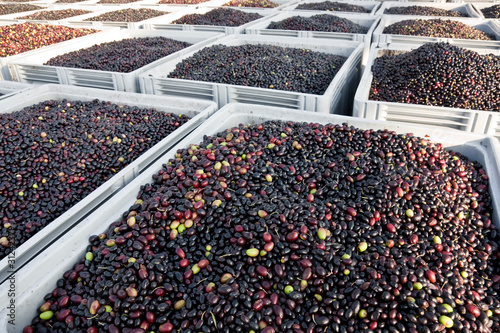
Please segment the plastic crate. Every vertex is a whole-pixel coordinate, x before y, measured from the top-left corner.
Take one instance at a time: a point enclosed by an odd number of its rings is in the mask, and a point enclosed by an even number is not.
[[[371,42],[372,34],[381,17],[365,14],[360,14],[336,12],[312,11],[296,11],[284,11],[263,21],[253,25],[244,32],[250,35],[259,35],[283,37],[315,38],[322,39],[329,39],[331,44],[339,40],[357,41],[365,44],[364,45],[362,60],[362,66],[366,65],[368,57]],[[368,32],[365,34],[333,32],[309,31],[285,30],[281,29],[266,29],[273,22],[277,22],[295,16],[310,17],[319,14],[324,14],[336,16],[350,20],[355,23],[368,28]]]
[[[66,2],[62,2],[58,3],[57,1],[59,0],[42,0],[45,4],[45,5],[49,7],[54,6],[63,6],[70,7],[83,5],[90,4],[98,0],[86,0],[70,3]]]
[[[33,4],[38,6],[42,8],[30,11],[26,11],[9,14],[4,15],[0,15],[0,19],[2,23],[9,22],[16,23],[15,17],[30,15],[37,12],[42,10],[47,9],[47,7],[43,5],[37,4]],[[24,3],[27,4],[31,4],[33,3]],[[16,4],[14,3],[8,3],[11,4]],[[7,3],[2,3],[5,4]]]
[[[100,0],[87,0],[79,1],[77,4],[76,2],[72,3],[56,3],[57,0],[34,0],[32,1],[23,2],[22,3],[27,4],[31,4],[41,6],[49,6],[56,5],[56,6],[61,4],[64,5],[71,5],[69,6],[85,3],[94,2]],[[7,0],[5,1],[0,2],[2,3],[14,3]],[[20,2],[15,2],[19,4]]]
[[[372,67],[375,59],[385,54],[392,54],[396,53],[407,52],[419,47],[415,45],[392,44],[383,48],[376,48],[372,46],[369,59],[354,99],[353,116],[368,119],[402,122],[409,124],[425,125],[436,126],[442,128],[448,128],[475,133],[492,135],[500,139],[500,112],[462,109],[437,106],[432,106],[402,103],[388,102],[369,100],[369,92],[373,78],[372,71]],[[487,54],[492,53],[500,56],[500,51],[472,49],[478,53]]]
[[[448,1],[444,0],[398,0],[401,2],[412,2],[423,1],[429,3],[429,2],[434,3],[445,3]]]
[[[120,92],[109,92],[97,89],[70,87],[58,85],[45,85],[27,91],[12,98],[0,100],[0,108],[2,113],[9,113],[40,102],[45,100],[56,99],[61,99],[89,101],[96,99],[104,100],[116,103],[157,109],[159,111],[186,115],[193,118],[147,151],[74,206],[52,222],[15,250],[16,269],[18,269],[28,262],[34,255],[58,238],[65,232],[91,212],[105,203],[115,193],[139,175],[181,139],[206,120],[216,109],[215,103],[203,101],[178,98],[167,98],[159,96],[148,96],[141,94],[136,94]],[[0,261],[0,281],[4,281],[8,277],[10,269],[6,257]]]
[[[153,30],[122,30],[104,33],[97,38],[84,41],[76,41],[51,50],[41,50],[25,56],[19,57],[14,61],[8,64],[12,79],[19,82],[39,84],[49,83],[89,87],[111,90],[135,92],[139,92],[138,75],[149,69],[151,69],[201,46],[205,45],[216,40],[223,35],[205,32],[177,32]],[[137,37],[153,37],[158,36],[195,44],[151,63],[129,73],[116,72],[43,65],[47,61],[56,56],[102,43]]]
[[[92,6],[88,6],[87,8],[92,8],[93,12],[91,13],[63,20],[64,24],[73,25],[86,26],[92,28],[98,28],[103,26],[110,27],[115,27],[125,29],[142,29],[149,21],[156,19],[170,21],[175,19],[179,13],[188,13],[187,8],[151,8],[151,9],[168,12],[167,14],[136,22],[106,21],[86,21],[87,19],[99,16],[100,15],[111,12],[126,9],[134,9],[145,8],[137,5],[129,4],[119,6],[115,5],[97,5],[93,4]],[[87,7],[83,6],[81,7],[84,9]]]
[[[144,24],[144,29],[166,30],[185,31],[198,31],[222,33],[227,35],[234,34],[240,34],[244,33],[245,29],[264,20],[268,16],[274,15],[278,13],[278,11],[274,9],[260,9],[260,10],[248,8],[239,8],[236,9],[248,13],[257,13],[264,17],[236,27],[225,26],[205,25],[176,24],[172,24],[172,22],[188,14],[204,14],[216,8],[231,8],[229,7],[201,7],[185,12],[178,12],[171,16],[168,20],[157,18],[149,20],[148,23]]]
[[[445,3],[448,1],[444,0],[428,0],[427,1],[427,2],[436,3]],[[417,0],[400,0],[402,2],[413,2]],[[426,1],[426,0],[419,0],[418,1],[422,1]]]
[[[358,82],[360,61],[362,56],[363,44],[357,42],[345,41],[337,43],[325,43],[320,40],[284,37],[277,39],[271,36],[231,35],[205,46],[220,44],[231,46],[249,44],[261,44],[295,48],[307,48],[315,51],[340,55],[348,58],[323,95],[318,95],[254,87],[169,78],[166,76],[175,68],[177,64],[197,51],[190,52],[175,60],[167,62],[138,76],[142,92],[150,94],[169,95],[203,99],[217,102],[220,107],[232,102],[256,104],[327,113],[337,113],[350,110],[351,97]]]
[[[21,19],[17,18],[20,17],[27,16],[38,12],[49,11],[54,11],[66,9],[71,9],[67,6],[61,6],[50,6],[46,8],[27,12],[5,15],[1,17],[2,21],[7,20],[11,21],[14,23],[19,23],[28,22],[42,24],[54,24],[52,25],[64,24],[69,18],[57,20],[43,20]],[[83,7],[76,5],[70,8],[76,10],[80,9],[89,11],[92,10],[87,7]],[[76,20],[78,17],[89,14],[84,14],[76,16],[70,18]]]
[[[268,9],[281,10],[285,8],[290,4],[294,3],[295,0],[269,0],[279,5],[276,7],[270,8],[252,7],[248,7],[228,6],[223,6],[224,4],[229,2],[231,0],[224,0],[217,6],[221,6],[225,8],[241,9],[244,8],[258,10],[264,10]]]
[[[120,6],[125,7],[129,6],[134,7],[138,7],[142,5],[143,4],[147,4],[151,2],[151,0],[140,0],[127,3],[99,3],[100,0],[86,0],[83,4],[83,5],[96,6],[100,6],[104,9],[107,7],[111,7]]]
[[[377,11],[376,15],[394,15],[392,14],[385,14],[384,11],[389,8],[399,7],[414,6],[424,6],[447,10],[452,11],[456,11],[467,15],[471,18],[478,18],[481,16],[474,7],[470,4],[437,3],[421,2],[420,1],[416,2],[411,1],[409,2],[387,1],[382,3],[381,7]],[[425,16],[429,18],[439,17],[437,16]]]
[[[36,49],[21,53],[16,55],[5,57],[0,57],[0,80],[5,80],[12,81],[8,67],[9,63],[18,59],[23,56],[29,55],[41,50],[47,50],[56,49],[65,45],[66,43],[77,40],[83,42],[89,39],[99,38],[99,35],[105,31],[110,31],[110,28],[105,29],[99,28],[94,30],[98,30],[98,32],[88,35],[80,37],[70,40],[46,46]],[[0,26],[15,24],[18,22],[0,22]],[[60,25],[68,26],[72,28],[90,28],[88,27],[74,26],[72,25],[62,24]]]
[[[11,283],[6,283],[0,287],[0,297],[6,305],[0,315],[0,331],[7,333],[20,332],[25,325],[29,325],[32,319],[37,315],[36,310],[43,302],[43,297],[56,287],[56,281],[80,259],[84,257],[89,236],[105,232],[110,224],[120,218],[123,211],[134,204],[140,185],[151,182],[151,178],[169,158],[173,158],[176,151],[201,141],[204,135],[211,135],[239,124],[256,124],[269,120],[302,121],[320,123],[346,123],[360,128],[387,129],[402,133],[412,133],[442,143],[445,148],[454,150],[482,163],[488,174],[490,181],[490,190],[494,207],[500,207],[500,189],[494,185],[500,183],[500,160],[498,155],[500,144],[494,138],[448,130],[408,125],[400,123],[384,122],[332,115],[299,112],[293,110],[241,104],[229,104],[219,111],[167,153],[146,171],[114,196],[106,205],[96,210],[88,217],[67,233],[65,237],[48,248],[17,273],[15,278],[16,288],[16,304],[21,306],[16,308],[16,327],[7,323],[9,310],[6,303],[9,299],[7,292]],[[494,209],[493,221],[496,226],[500,226],[499,211]]]
[[[340,0],[328,0],[332,2],[338,2],[345,3],[353,5],[361,6],[365,8],[370,11],[369,14],[375,15],[375,14],[381,3],[382,2],[376,1],[350,0],[348,1]],[[304,9],[296,9],[297,5],[308,3],[319,3],[327,1],[327,0],[296,0],[285,6],[281,9],[286,11],[297,10],[304,11]],[[340,11],[342,12],[333,12],[336,13],[353,13],[351,12],[346,12]],[[363,14],[361,13],[356,13],[357,14]]]
[[[141,7],[146,7],[161,10],[160,8],[170,8],[185,9],[187,8],[192,9],[206,7],[212,7],[221,6],[226,0],[210,0],[206,1],[196,4],[160,4],[160,0],[149,0],[147,1],[143,1],[138,5]]]
[[[492,34],[496,37],[496,40],[487,41],[479,40],[460,39],[420,36],[413,36],[390,34],[383,33],[384,29],[392,24],[405,20],[419,19],[428,20],[432,18],[428,16],[396,15],[382,15],[381,21],[376,29],[374,30],[372,42],[381,47],[388,44],[395,43],[417,44],[421,45],[430,42],[448,42],[459,46],[466,47],[500,49],[500,27],[491,20],[472,18],[462,18],[436,17],[436,19],[458,21],[487,33]]]
[[[210,7],[210,8],[222,6],[230,0],[210,0],[206,1],[196,4],[159,4],[160,0],[146,0],[143,2],[141,2],[141,5],[146,6],[164,6],[183,7],[181,6],[192,8],[199,8]],[[295,0],[276,0],[275,2],[280,4],[280,7],[270,8],[265,9],[277,9],[281,8],[281,5]],[[245,8],[258,10],[259,9],[263,9],[265,8],[251,7],[229,7],[223,6],[226,8],[243,9]]]
[[[484,15],[482,12],[482,8],[483,9],[494,6],[495,5],[499,5],[500,3],[500,1],[495,1],[497,2],[487,2],[473,3],[471,4],[474,9],[478,12],[479,17],[483,19],[487,19]],[[492,20],[496,22],[500,22],[500,18],[487,18],[490,20]]]
[[[0,80],[0,101],[22,92],[26,90],[27,89],[33,88],[33,86],[31,85],[17,82],[5,81]]]
[[[448,0],[448,2],[457,3],[464,3],[462,2],[469,3],[471,2],[476,3],[486,3],[491,4],[500,3],[500,1],[498,0]]]
[[[41,6],[45,6],[49,4],[52,0],[30,0],[23,2],[15,2],[7,0],[5,0],[0,2],[2,4],[28,4]]]

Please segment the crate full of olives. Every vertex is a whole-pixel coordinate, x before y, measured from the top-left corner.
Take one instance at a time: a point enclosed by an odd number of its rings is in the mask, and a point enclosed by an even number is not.
[[[492,137],[429,127],[299,111],[256,105],[228,104],[109,201],[17,273],[18,293],[15,326],[8,323],[8,307],[0,314],[2,332],[76,331],[97,332],[228,332],[251,331],[267,333],[294,331],[313,332],[375,331],[424,332],[450,331],[493,332],[500,331],[500,300],[496,291],[500,289],[499,244],[499,142]],[[6,303],[8,286],[3,285],[1,299]]]
[[[435,126],[475,133],[488,134],[500,138],[500,92],[497,88],[500,84],[500,50],[466,48],[446,43],[428,43],[420,46],[408,44],[393,44],[380,48],[372,47],[369,60],[354,99],[353,115],[357,117]]]
[[[98,38],[70,42],[58,48],[34,51],[29,54],[19,56],[8,64],[11,76],[14,81],[39,84],[54,83],[130,92],[139,92],[138,75],[153,68],[201,46],[217,40],[221,34],[210,32],[199,32],[183,31],[179,32],[156,30],[132,29],[123,29],[116,31],[103,32]]]
[[[10,75],[8,70],[7,63],[17,58],[19,54],[31,52],[41,48],[49,49],[56,48],[64,43],[74,39],[81,41],[100,35],[101,30],[83,28],[75,26],[59,25],[41,24],[29,22],[19,23],[11,21],[0,22],[0,44],[4,46],[0,50],[0,79],[10,80]]]
[[[459,46],[480,48],[499,49],[500,45],[500,27],[494,20],[477,18],[439,17],[404,15],[383,15],[379,24],[373,34],[373,42],[378,46],[382,46],[389,43],[412,44],[416,44],[420,45],[424,43],[435,42],[448,42]]]
[[[481,17],[478,11],[472,4],[464,3],[436,3],[413,1],[402,2],[400,1],[385,1],[377,11],[377,15],[412,15],[416,16],[441,17],[462,17],[477,18]]]
[[[329,39],[332,44],[337,40],[343,40],[358,41],[364,44],[362,63],[364,66],[368,58],[369,51],[373,32],[381,18],[375,15],[335,12],[303,11],[282,11],[280,13],[254,25],[246,29],[246,34],[272,36]]]
[[[138,6],[134,4],[126,4],[128,5],[112,6],[93,5],[91,6],[80,6],[89,10],[89,13],[75,17],[70,17],[64,20],[68,24],[93,27],[100,27],[105,26],[126,29],[140,29],[151,20],[156,19],[169,22],[179,12],[183,13],[188,12],[187,8],[168,8],[164,6],[158,7]]]
[[[341,13],[365,13],[375,15],[381,3],[378,1],[350,0],[346,1],[342,0],[341,1],[329,0],[300,0],[298,1],[292,1],[281,10],[290,11],[317,11]]]
[[[33,256],[58,238],[96,208],[102,205],[116,192],[132,180],[183,137],[204,121],[215,108],[215,103],[177,98],[118,92],[109,92],[104,90],[58,85],[41,85],[0,101],[0,131],[3,143],[0,152],[1,195],[0,254],[0,281],[4,281],[7,277],[27,263]]]
[[[273,36],[245,35],[230,35],[220,39],[174,60],[165,63],[139,75],[139,81],[142,92],[151,94],[185,96],[214,101],[221,107],[231,102],[258,104],[327,113],[350,112],[351,97],[359,79],[359,71],[364,44],[352,41],[340,41],[336,43],[325,43],[320,39],[315,39],[284,37],[277,39]]]
[[[146,29],[184,31],[199,31],[223,33],[227,35],[234,34],[243,34],[247,28],[262,21],[267,17],[277,14],[279,10],[264,8],[236,8],[219,6],[217,7],[202,7],[186,11],[179,11],[171,15],[168,20],[158,18],[149,20],[142,28]]]

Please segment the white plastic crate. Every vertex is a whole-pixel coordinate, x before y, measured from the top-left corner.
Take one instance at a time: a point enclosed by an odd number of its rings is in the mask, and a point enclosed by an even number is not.
[[[66,2],[56,2],[59,0],[52,0],[54,1],[49,1],[48,3],[49,7],[51,5],[59,6],[57,5],[72,6],[83,5],[92,4],[96,1],[94,0],[85,0],[72,3]]]
[[[75,4],[71,8],[67,6],[50,6],[46,8],[40,10],[36,10],[28,12],[18,13],[1,16],[1,21],[8,20],[17,23],[28,22],[42,24],[65,24],[65,21],[69,19],[75,20],[79,17],[85,15],[89,14],[84,14],[76,16],[69,18],[57,20],[42,20],[22,19],[18,18],[30,15],[38,12],[49,11],[54,11],[68,9],[78,10],[78,9],[90,11],[91,9],[79,6]]]
[[[433,3],[445,3],[448,1],[444,0],[398,0],[401,2],[410,2],[423,1]]]
[[[277,14],[279,12],[274,9],[259,9],[239,8],[236,9],[248,13],[257,13],[264,17],[261,18],[236,27],[225,26],[205,25],[174,24],[172,22],[188,14],[204,14],[217,8],[231,8],[229,7],[201,7],[185,12],[178,12],[171,16],[170,16],[168,20],[159,18],[149,20],[143,27],[145,29],[165,30],[186,31],[200,31],[209,32],[224,33],[227,35],[244,33],[245,29],[264,20],[266,17]]]
[[[419,36],[413,36],[390,34],[383,33],[384,29],[388,26],[400,21],[418,19],[429,20],[433,17],[423,16],[401,15],[382,15],[381,21],[376,29],[374,30],[372,43],[374,43],[379,46],[394,43],[419,44],[419,45],[430,42],[447,42],[466,47],[500,49],[500,27],[491,20],[480,19],[476,18],[465,18],[437,17],[434,19],[437,19],[457,21],[470,26],[487,33],[495,36],[496,40],[487,41],[467,39],[459,39],[435,37]]]
[[[281,10],[285,8],[290,4],[294,3],[295,0],[269,0],[279,5],[276,7],[270,8],[252,7],[248,7],[228,6],[222,6],[226,3],[230,2],[230,0],[223,0],[219,6],[226,8],[240,9],[245,8],[250,9],[261,10],[270,9]]]
[[[380,20],[380,17],[374,15],[336,12],[314,11],[300,11],[284,11],[263,21],[253,25],[244,32],[250,35],[260,35],[282,37],[316,38],[321,39],[329,39],[328,43],[335,43],[340,40],[357,41],[364,44],[362,60],[362,65],[365,65],[368,58],[372,35],[375,28]],[[291,17],[296,16],[309,17],[323,14],[332,15],[347,19],[355,23],[368,28],[367,34],[346,33],[336,32],[306,31],[289,30],[277,29],[267,29],[272,22],[278,22]]]
[[[146,0],[143,2],[141,2],[141,5],[146,6],[167,6],[180,7],[182,6],[192,8],[196,8],[211,7],[209,8],[224,6],[222,5],[226,3],[230,0],[210,0],[206,1],[196,4],[159,4],[160,0]],[[281,8],[281,5],[289,3],[291,1],[296,1],[294,0],[277,0],[272,2],[280,3],[280,7],[270,8],[265,9],[277,9]],[[252,7],[226,7],[229,8],[240,9],[244,8],[251,9],[262,9],[264,8]]]
[[[500,1],[498,0],[448,0],[449,2],[456,3],[464,3],[462,2],[469,3],[487,3],[489,4],[500,3]]]
[[[386,9],[397,7],[418,6],[424,6],[451,11],[456,11],[467,15],[467,17],[474,18],[478,18],[481,16],[474,7],[470,4],[462,3],[464,4],[452,3],[433,3],[417,1],[404,2],[394,1],[385,1],[377,11],[376,15],[394,15],[384,13]],[[425,16],[428,18],[432,18],[437,16]]]
[[[302,11],[305,9],[296,9],[297,5],[308,3],[321,3],[327,1],[345,3],[360,6],[364,8],[369,11],[369,14],[375,15],[375,14],[381,3],[382,2],[376,1],[350,0],[349,1],[341,0],[296,0],[291,2],[287,6],[283,6],[282,10],[290,11],[293,10],[298,10]],[[344,11],[339,12],[335,11],[334,13],[353,13],[351,12],[342,12]],[[362,14],[357,12],[356,12],[358,14]]]
[[[34,0],[22,2],[15,2],[7,0],[5,0],[0,2],[2,4],[29,4],[42,6],[46,5],[53,0]]]
[[[11,62],[16,60],[23,56],[32,54],[40,50],[47,50],[56,49],[65,45],[66,43],[77,40],[83,42],[88,39],[99,38],[99,34],[103,33],[105,31],[110,31],[110,28],[105,29],[99,28],[93,28],[99,32],[88,35],[80,37],[70,40],[46,46],[36,49],[25,52],[19,54],[6,57],[0,57],[0,80],[12,80],[10,74],[7,64]],[[0,22],[0,26],[10,25],[13,24],[18,24],[15,22],[9,22]],[[72,28],[88,28],[90,27],[73,26],[69,26]],[[70,25],[62,24],[61,25],[68,26]]]
[[[500,139],[500,112],[473,110],[455,108],[436,106],[430,106],[414,104],[389,102],[369,100],[369,95],[371,84],[373,79],[372,68],[375,59],[385,54],[391,54],[405,52],[418,48],[418,45],[398,44],[394,44],[381,48],[377,48],[373,45],[370,52],[370,56],[354,99],[353,116],[368,119],[402,122],[410,124],[433,126],[441,128],[448,128],[475,133],[492,135]],[[500,56],[500,51],[489,50],[473,49],[475,51],[482,54],[487,54],[492,53]]]
[[[41,0],[41,2],[45,5],[49,7],[54,6],[76,6],[91,3],[94,1],[98,1],[96,0],[84,0],[76,2],[56,2],[59,0]]]
[[[32,85],[16,82],[6,81],[0,80],[0,100],[1,100],[5,99],[22,92],[26,90],[26,89],[33,88],[33,86]]]
[[[149,1],[144,1],[140,3],[139,7],[146,7],[160,10],[162,10],[158,8],[176,8],[181,9],[186,8],[193,9],[201,7],[208,7],[221,6],[224,2],[225,4],[225,0],[210,0],[198,3],[199,4],[160,4],[160,0],[147,0]]]
[[[148,70],[174,59],[193,50],[216,40],[223,35],[206,32],[176,32],[156,30],[137,30],[124,29],[105,33],[96,38],[67,44],[56,49],[42,50],[25,56],[21,56],[8,64],[11,75],[13,81],[38,84],[50,83],[98,88],[102,89],[133,92],[139,92],[138,75]],[[128,73],[95,70],[42,65],[53,57],[92,46],[97,44],[131,38],[148,37],[155,37],[160,36],[194,44],[188,47]]]
[[[169,97],[153,96],[120,92],[109,92],[97,89],[70,87],[58,85],[45,85],[26,91],[9,99],[0,100],[0,107],[1,113],[10,113],[45,100],[58,99],[89,101],[96,99],[104,100],[123,105],[128,105],[140,107],[154,108],[159,111],[186,115],[193,118],[147,151],[70,209],[52,222],[15,250],[16,269],[20,268],[25,264],[35,255],[99,206],[103,205],[111,196],[139,175],[181,139],[206,120],[216,109],[215,103],[203,101]],[[0,283],[10,275],[7,257],[0,261]]]
[[[358,42],[344,41],[337,43],[325,43],[320,40],[284,37],[277,39],[271,36],[231,35],[205,46],[220,44],[231,46],[250,44],[276,45],[281,47],[306,48],[315,51],[340,55],[348,58],[326,90],[324,94],[318,95],[271,89],[189,80],[167,78],[168,74],[173,71],[178,63],[194,54],[196,50],[139,75],[139,81],[142,92],[150,94],[180,96],[214,101],[221,107],[232,102],[256,104],[327,113],[338,113],[350,111],[351,96],[358,82],[360,62],[364,45]]]
[[[117,3],[119,2],[111,3],[100,3],[101,0],[87,0],[82,4],[85,5],[96,6],[100,6],[104,9],[107,7],[121,6],[125,7],[129,6],[134,7],[138,7],[144,4],[150,3],[151,0],[141,0],[125,3]]]
[[[500,5],[500,1],[496,1],[495,3],[490,2],[486,2],[474,3],[471,4],[478,13],[479,17],[483,19],[486,19],[482,11],[482,9],[483,9],[497,5]],[[497,22],[500,22],[500,18],[488,18],[489,20],[493,20]]]
[[[16,4],[30,4],[40,6],[45,6],[58,5],[60,4],[56,4],[56,1],[58,0],[32,0],[34,1],[20,2],[15,2]],[[6,1],[1,1],[0,3],[4,4],[9,3],[11,4],[14,3],[14,2],[10,2],[9,0],[4,0]],[[90,1],[99,1],[97,0],[84,0],[85,2]],[[77,3],[72,3],[69,5],[74,5]],[[80,2],[79,3],[79,4],[83,2],[84,1]]]
[[[111,223],[121,218],[122,213],[135,202],[140,186],[151,182],[152,178],[169,158],[174,158],[175,151],[200,142],[204,135],[210,135],[241,124],[257,124],[269,120],[303,121],[307,122],[340,124],[344,123],[364,129],[387,129],[402,133],[413,133],[418,136],[425,137],[435,142],[441,142],[444,148],[459,152],[481,163],[485,168],[489,177],[491,193],[494,207],[500,207],[500,189],[496,186],[500,181],[500,159],[498,155],[500,144],[494,138],[448,130],[408,125],[400,123],[384,122],[342,116],[300,112],[293,110],[241,104],[229,104],[219,111],[167,153],[162,158],[113,197],[106,205],[99,208],[66,234],[64,238],[49,247],[16,274],[16,326],[10,325],[7,293],[11,284],[7,283],[0,287],[0,298],[5,304],[0,315],[0,331],[7,333],[20,332],[25,325],[29,325],[37,314],[36,310],[43,302],[43,297],[56,287],[56,281],[77,262],[84,257],[89,237],[106,231]],[[492,221],[496,226],[500,226],[499,210],[495,209]]]
[[[32,14],[39,11],[46,9],[48,7],[39,4],[32,4],[37,6],[41,7],[40,8],[35,10],[30,11],[26,11],[9,14],[4,15],[0,15],[0,18],[1,22],[7,21],[10,22],[10,21],[15,22],[14,18],[19,16],[23,16]],[[18,4],[16,3],[8,3],[13,5]],[[25,4],[31,4],[33,3],[22,3]],[[7,4],[7,3],[3,3],[3,5]]]
[[[188,8],[150,8],[152,9],[166,12],[167,14],[162,15],[149,19],[136,22],[112,21],[85,21],[88,19],[99,16],[106,13],[127,9],[133,9],[146,8],[144,7],[138,7],[137,5],[129,4],[117,6],[118,5],[108,5],[106,6],[93,4],[92,6],[88,6],[88,8],[92,8],[93,12],[88,14],[70,18],[63,20],[64,24],[73,25],[86,26],[96,28],[104,26],[109,27],[115,27],[125,29],[141,29],[149,22],[156,19],[160,20],[171,21],[181,13],[186,13]],[[81,7],[85,9],[85,5]]]

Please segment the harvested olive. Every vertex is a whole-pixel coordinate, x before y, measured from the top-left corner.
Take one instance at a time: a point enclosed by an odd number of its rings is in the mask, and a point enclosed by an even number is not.
[[[403,20],[392,24],[384,28],[383,33],[386,34],[406,35],[415,36],[436,37],[462,39],[483,40],[495,40],[495,36],[484,32],[464,23],[458,21],[442,19],[411,19],[409,20]]]
[[[376,59],[372,67],[373,78],[369,98],[372,100],[418,104],[493,111],[500,111],[500,90],[496,88],[500,85],[500,57],[492,54],[482,55],[474,51],[444,43],[428,43],[412,51],[396,55],[385,55]]]
[[[187,121],[187,117],[158,111],[96,100],[89,102],[62,100],[48,100],[15,112],[0,114],[0,141],[3,145],[0,149],[0,258],[4,258],[16,247],[21,245],[77,203],[150,148]],[[89,254],[86,260],[93,261],[98,260]]]
[[[163,37],[146,37],[144,38],[132,38],[111,42],[99,44],[86,48],[75,51],[49,59],[44,65],[67,67],[119,72],[126,73],[131,72],[159,59],[167,56],[191,45],[191,44]]]
[[[272,22],[266,29],[277,29],[292,30],[311,31],[337,32],[352,33],[357,33],[364,34],[368,32],[368,28],[355,23],[348,19],[326,14],[320,14],[309,17],[295,16],[287,18],[278,22]]]
[[[369,13],[369,10],[362,6],[355,5],[344,2],[322,1],[324,2],[319,2],[303,3],[299,4],[296,8],[296,10],[307,10],[328,11],[352,12],[363,13]]]
[[[230,8],[216,8],[204,14],[188,14],[172,22],[172,24],[207,25],[236,27],[263,17],[260,14],[254,13],[249,13],[234,9]]]
[[[150,183],[141,186],[135,203],[123,212],[115,212],[116,219],[102,234],[91,236],[85,254],[58,280],[56,288],[39,302],[39,313],[25,330],[41,332],[250,332],[445,332],[447,328],[468,332],[500,332],[500,291],[499,235],[492,223],[492,199],[488,192],[488,177],[481,165],[426,139],[387,130],[358,129],[347,125],[269,121],[261,124],[241,125],[204,137],[202,141],[181,149],[154,174]],[[92,260],[86,259],[88,251],[94,254]],[[269,242],[275,243],[272,248],[264,249]]]
[[[418,6],[398,6],[385,9],[384,14],[403,15],[431,16],[443,16],[462,17],[466,17],[469,15],[464,14],[459,11],[449,10],[427,6]]]
[[[186,79],[239,85],[316,94],[323,94],[345,61],[345,57],[337,55],[312,51],[308,49],[288,48],[269,45],[258,45],[247,44],[238,46],[215,45],[210,47],[206,47],[177,64],[175,69],[169,74],[170,78]]]

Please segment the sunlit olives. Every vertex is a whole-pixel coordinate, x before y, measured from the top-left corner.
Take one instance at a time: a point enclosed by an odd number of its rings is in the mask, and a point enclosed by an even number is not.
[[[93,46],[57,56],[48,60],[44,65],[78,68],[128,73],[138,69],[150,63],[167,56],[191,45],[191,44],[163,37],[146,37],[142,38],[131,38],[118,41],[97,44]]]
[[[369,98],[373,100],[450,107],[491,111],[500,111],[500,90],[496,88],[500,83],[500,57],[492,54],[480,54],[474,51],[444,43],[427,43],[411,51],[395,55],[386,55],[376,58],[372,67],[373,78]]]
[[[41,332],[95,331],[110,332],[282,332],[286,333],[355,332],[444,332],[451,328],[457,332],[500,332],[500,273],[498,261],[499,235],[491,220],[492,200],[488,192],[488,177],[481,165],[424,138],[382,130],[359,129],[345,125],[269,121],[261,124],[233,127],[177,150],[148,183],[141,186],[135,204],[113,215],[115,219],[103,234],[90,236],[86,252],[94,255],[91,261],[83,257],[57,281],[57,287],[43,299],[37,315],[26,329]],[[171,232],[190,219],[194,225],[170,238]],[[73,314],[60,321],[68,308]],[[271,241],[275,245],[264,250]],[[44,311],[54,311],[51,317]]]

